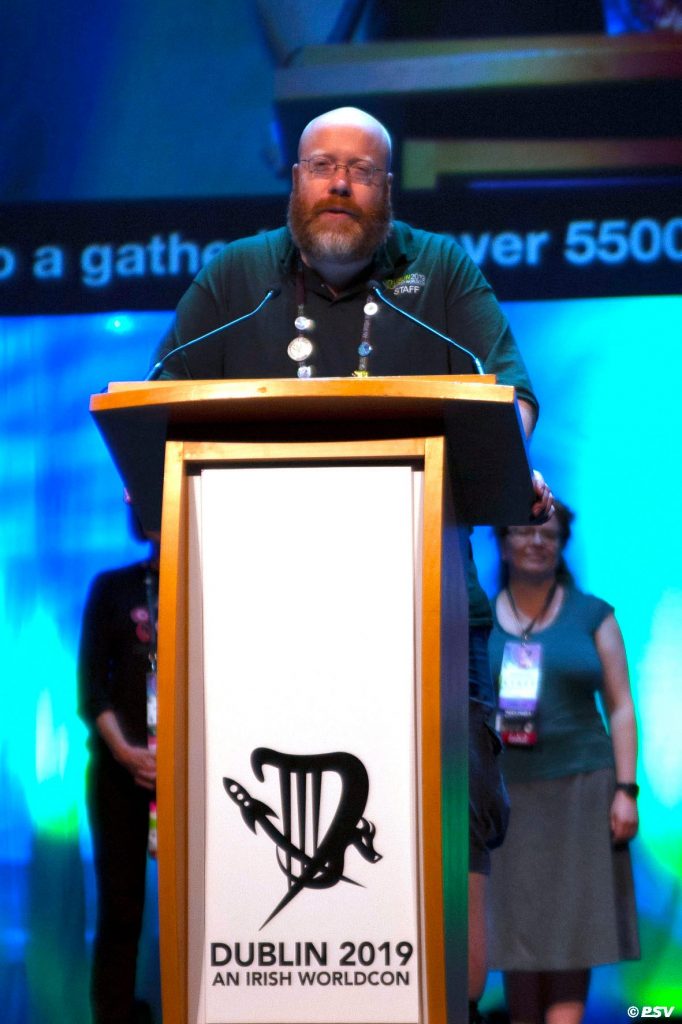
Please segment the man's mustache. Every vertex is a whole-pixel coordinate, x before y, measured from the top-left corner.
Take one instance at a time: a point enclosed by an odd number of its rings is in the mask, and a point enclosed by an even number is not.
[[[309,222],[320,214],[328,212],[342,212],[351,216],[357,220],[361,220],[364,216],[363,211],[352,203],[336,201],[332,202],[328,201],[318,201],[310,210],[308,214],[308,220]]]

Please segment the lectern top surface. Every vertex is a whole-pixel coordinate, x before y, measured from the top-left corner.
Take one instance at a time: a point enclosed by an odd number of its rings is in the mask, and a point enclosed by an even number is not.
[[[315,378],[307,380],[270,378],[266,379],[133,382],[111,382],[106,393],[93,395],[91,402],[91,412],[137,405],[171,405],[185,402],[222,400],[241,401],[252,399],[295,399],[298,403],[318,398],[401,399],[500,401],[513,404],[513,388],[496,384],[495,375],[436,375],[430,376],[347,378]]]
[[[107,393],[92,395],[90,409],[130,493],[136,495],[144,523],[159,523],[165,446],[167,441],[263,442],[365,441],[440,436],[448,438],[461,522],[518,522],[518,510],[529,507],[533,491],[523,429],[513,387],[495,384],[495,376],[470,375],[465,376],[275,379],[136,382],[110,383]]]

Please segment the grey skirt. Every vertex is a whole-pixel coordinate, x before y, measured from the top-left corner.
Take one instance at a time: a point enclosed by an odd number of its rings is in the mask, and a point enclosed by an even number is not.
[[[503,847],[493,851],[488,904],[488,939],[490,968],[496,970],[540,971],[571,970],[640,958],[631,862],[628,846],[614,848],[610,838],[609,813],[614,791],[614,772],[611,768],[549,780],[508,784],[512,817]]]

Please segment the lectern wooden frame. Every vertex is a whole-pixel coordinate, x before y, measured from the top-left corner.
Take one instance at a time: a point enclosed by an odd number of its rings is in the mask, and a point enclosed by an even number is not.
[[[93,396],[90,408],[148,531],[160,528],[163,487],[159,644],[159,755],[157,797],[159,816],[159,897],[164,1024],[189,1024],[188,987],[192,964],[188,963],[189,900],[188,849],[188,481],[201,467],[304,465],[410,465],[423,472],[422,526],[420,539],[418,651],[419,702],[417,852],[420,893],[419,922],[421,955],[419,1024],[460,1024],[466,1014],[466,956],[467,790],[466,755],[467,707],[467,612],[458,523],[509,523],[526,521],[533,494],[525,442],[513,389],[495,384],[493,377],[164,382],[110,385],[107,393]],[[441,777],[454,751],[461,770]],[[445,862],[443,835],[462,837],[450,843]],[[445,903],[455,912],[444,915]]]

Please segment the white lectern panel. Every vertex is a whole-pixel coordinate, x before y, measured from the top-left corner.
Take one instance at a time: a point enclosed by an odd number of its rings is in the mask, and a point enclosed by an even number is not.
[[[191,912],[190,962],[202,961],[201,971],[190,969],[190,1019],[198,1024],[328,1024],[417,1024],[421,1019],[416,796],[414,471],[408,466],[210,468],[197,477],[192,491],[199,522],[199,541],[191,555],[190,578],[201,577],[202,614],[190,614],[190,666],[203,666],[204,679],[190,678],[190,693],[203,692],[203,708],[190,709],[190,733],[204,732],[204,798],[194,801],[190,782],[189,897],[203,899],[203,914]],[[203,850],[195,837],[204,827],[203,804],[206,812]]]

